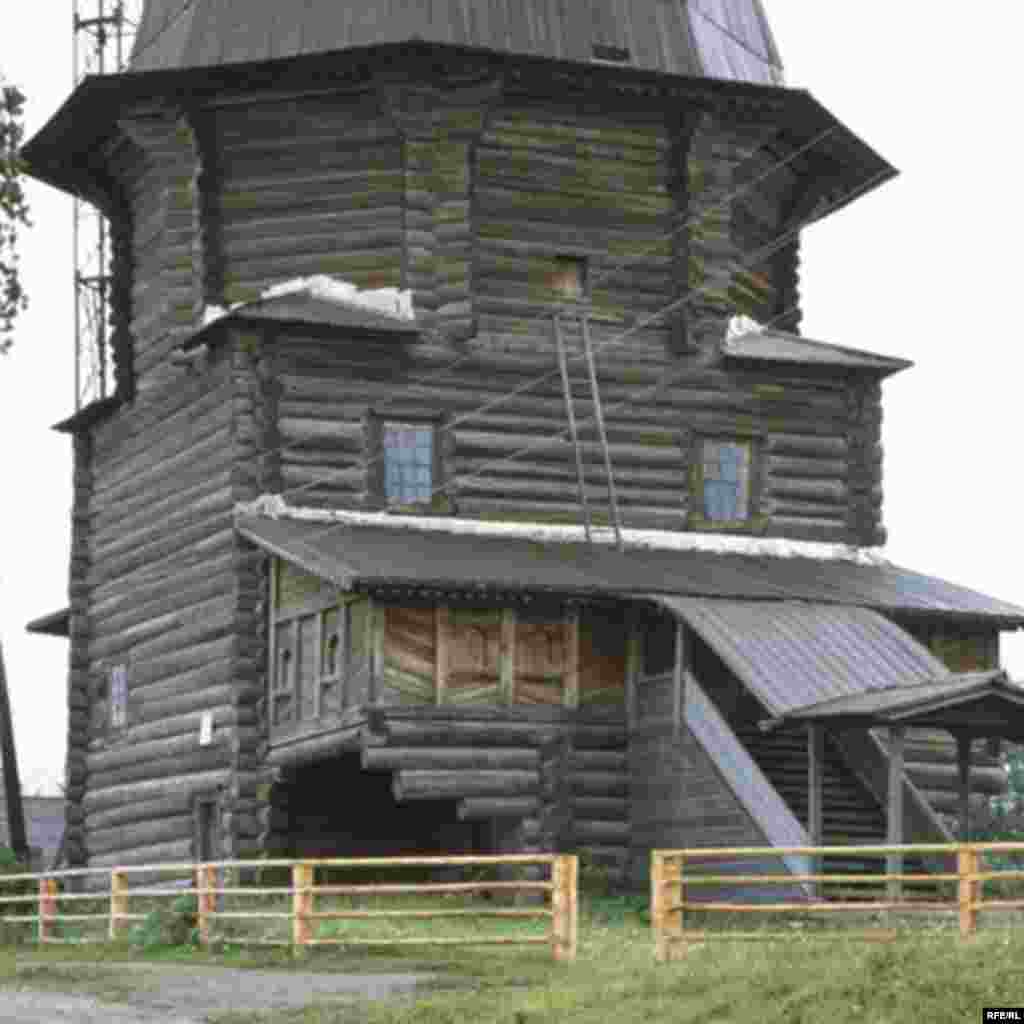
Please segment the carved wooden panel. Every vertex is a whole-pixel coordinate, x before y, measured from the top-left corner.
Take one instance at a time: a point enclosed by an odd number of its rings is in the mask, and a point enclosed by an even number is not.
[[[432,607],[387,606],[385,610],[385,630],[383,677],[380,700],[416,704],[434,703],[435,643],[435,615]]]
[[[450,610],[450,630],[448,638],[447,667],[445,702],[454,704],[475,703],[492,703],[498,700],[500,675],[499,658],[501,635],[500,611],[496,609],[463,609]]]
[[[522,703],[563,704],[565,676],[567,664],[566,633],[564,621],[560,619],[534,620],[524,614],[516,624],[516,663],[515,702]]]

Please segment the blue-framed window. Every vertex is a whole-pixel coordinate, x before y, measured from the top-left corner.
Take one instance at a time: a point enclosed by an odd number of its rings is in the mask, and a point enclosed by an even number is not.
[[[387,502],[399,504],[429,503],[433,497],[435,456],[434,447],[434,427],[429,424],[409,424],[385,421],[382,426],[382,444],[384,456],[384,497]]]
[[[740,522],[751,518],[751,443],[743,441],[708,439],[702,442],[702,447],[703,519],[712,522]]]

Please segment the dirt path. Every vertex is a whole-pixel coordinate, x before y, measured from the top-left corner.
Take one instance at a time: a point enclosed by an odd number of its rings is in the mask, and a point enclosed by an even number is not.
[[[305,1006],[311,1003],[379,999],[411,992],[431,976],[407,974],[351,975],[335,973],[252,970],[181,965],[117,964],[97,970],[97,964],[42,963],[25,964],[24,977],[0,989],[0,1024],[177,1024],[202,1024],[210,1014],[232,1011],[260,1011]],[[102,974],[108,973],[114,990],[110,1002],[94,995],[67,994],[79,989],[75,968],[88,972],[88,991],[102,990]],[[132,972],[132,984],[126,984],[124,971]]]

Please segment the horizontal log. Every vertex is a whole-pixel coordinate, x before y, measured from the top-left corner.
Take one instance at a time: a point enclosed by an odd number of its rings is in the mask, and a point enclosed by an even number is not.
[[[539,782],[537,773],[533,771],[401,771],[394,776],[393,789],[395,799],[400,802],[407,800],[446,800],[496,796],[526,796],[536,793]]]
[[[503,771],[536,770],[538,765],[538,753],[536,749],[503,747],[495,748],[463,747],[365,747],[360,758],[364,771],[404,771],[408,770],[427,771],[469,770]]]
[[[572,764],[573,771],[628,771],[628,755],[626,751],[610,751],[572,750]]]
[[[90,867],[108,867],[144,865],[175,864],[186,863],[193,858],[193,843],[191,839],[179,839],[169,842],[140,846],[111,853],[106,853],[88,857]],[[159,872],[134,872],[130,875],[129,884],[135,886],[150,885],[158,881],[166,881],[176,877],[190,877],[191,869],[184,869]]]
[[[187,775],[195,773],[203,773],[228,766],[230,762],[230,751],[226,743],[203,748],[186,753],[120,766],[102,771],[90,772],[88,785],[100,791],[124,786],[132,783],[161,778],[169,774]]]
[[[87,829],[85,841],[90,857],[144,846],[194,838],[195,820],[191,812],[186,814],[136,822],[100,830]]]
[[[168,774],[162,777],[103,788],[90,787],[83,797],[82,802],[87,815],[117,807],[137,801],[162,799],[178,794],[187,794],[190,798],[200,794],[213,792],[228,781],[230,773],[225,768],[189,774]]]
[[[95,776],[103,772],[113,771],[119,768],[151,762],[173,757],[186,757],[200,749],[198,726],[194,732],[188,732],[166,738],[140,741],[128,736],[119,739],[117,743],[102,751],[89,753],[87,760],[89,771]],[[213,744],[224,746],[229,742],[231,730],[223,727],[213,732]]]
[[[578,820],[627,820],[629,816],[629,802],[626,798],[608,797],[575,796],[572,801],[573,813]]]
[[[785,455],[808,458],[838,459],[847,460],[848,446],[846,439],[840,436],[824,436],[772,433],[765,439],[764,448],[767,455]]]
[[[154,821],[162,818],[179,816],[191,812],[195,796],[187,791],[155,799],[135,801],[107,810],[92,813],[84,816],[86,827],[91,831],[99,831],[147,821]]]
[[[539,806],[538,800],[533,797],[478,797],[465,799],[459,802],[457,813],[459,820],[478,820],[494,818],[520,818],[537,813]]]
[[[958,769],[956,765],[931,764],[917,763],[906,767],[913,782],[920,788],[931,790],[944,790],[952,792],[959,792]],[[1007,774],[1001,766],[991,767],[972,766],[970,774],[970,788],[973,793],[992,795],[1004,794],[1008,788]]]
[[[592,771],[582,772],[573,770],[570,774],[570,783],[573,794],[584,794],[588,796],[597,796],[610,797],[627,795],[629,788],[629,776],[623,772],[604,772]]]
[[[421,721],[385,718],[382,722],[382,729],[391,743],[413,746],[473,746],[484,745],[498,747],[538,746],[553,739],[567,731],[571,731],[575,746],[600,747],[620,747],[626,738],[622,726],[578,725],[563,727],[550,723],[504,721]]]
[[[344,752],[353,752],[363,748],[363,725],[356,723],[341,727],[317,732],[310,735],[295,737],[288,737],[280,731],[272,734],[272,742],[266,758],[268,764],[273,766],[290,767],[311,763],[335,756]]]
[[[584,821],[577,819],[573,821],[572,831],[575,841],[579,843],[618,844],[629,844],[630,828],[629,822],[588,820]]]

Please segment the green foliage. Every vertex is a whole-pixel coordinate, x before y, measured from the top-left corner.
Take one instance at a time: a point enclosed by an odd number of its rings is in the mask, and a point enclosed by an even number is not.
[[[158,908],[147,914],[145,919],[132,929],[129,939],[131,945],[145,951],[151,951],[166,947],[190,945],[198,945],[198,933],[197,924],[198,904],[196,896],[192,894],[184,894],[174,900],[169,908]]]
[[[30,925],[13,922],[0,922],[0,945],[20,943],[33,935],[33,931]],[[0,844],[0,876],[26,873],[29,869],[19,861],[13,850]],[[26,896],[34,894],[35,888],[34,883],[30,880],[11,881],[0,885],[0,894],[5,897]],[[5,904],[0,907],[0,916],[31,916],[36,912],[34,903],[27,902],[15,904]]]
[[[21,284],[16,246],[19,227],[29,226],[28,207],[21,181],[25,169],[19,154],[24,131],[22,121],[25,97],[16,87],[4,84],[0,76],[0,354],[8,350],[15,317],[27,304],[27,297]]]

